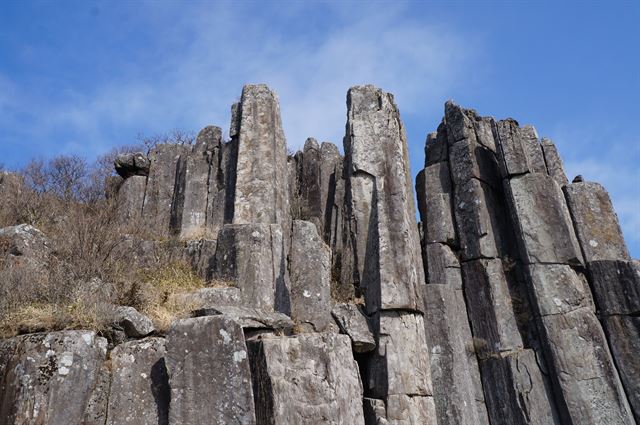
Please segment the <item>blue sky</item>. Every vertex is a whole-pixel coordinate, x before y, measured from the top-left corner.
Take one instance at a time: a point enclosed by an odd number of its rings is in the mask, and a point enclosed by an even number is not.
[[[637,103],[640,98],[640,2],[494,2],[447,1],[411,3],[275,2],[267,4],[242,2],[112,1],[5,1],[0,4],[0,163],[15,168],[35,157],[49,157],[63,153],[78,153],[90,159],[115,146],[134,143],[138,134],[154,135],[178,128],[196,131],[209,123],[228,129],[230,104],[237,99],[245,82],[265,82],[279,93],[288,144],[296,149],[310,136],[341,145],[346,116],[345,95],[349,86],[371,82],[395,94],[408,133],[414,175],[422,166],[425,135],[437,128],[447,98],[497,118],[511,117],[536,126],[540,135],[552,138],[559,147],[570,179],[578,173],[609,188],[633,256],[640,257],[640,139]]]

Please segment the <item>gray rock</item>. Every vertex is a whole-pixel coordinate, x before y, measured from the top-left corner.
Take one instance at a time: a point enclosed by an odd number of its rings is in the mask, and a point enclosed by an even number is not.
[[[208,126],[201,130],[192,151],[181,155],[177,165],[175,187],[171,215],[171,227],[183,239],[192,239],[203,236],[206,230],[209,184],[210,174],[217,175],[217,155],[220,149],[222,135],[219,127]]]
[[[386,409],[384,400],[364,397],[363,402],[365,425],[388,425],[389,423],[386,418]]]
[[[447,284],[456,289],[462,289],[462,279],[459,260],[450,247],[447,245],[436,243],[426,245],[427,271],[427,284]]]
[[[640,348],[640,317],[634,316],[615,315],[601,319],[609,344],[614,359],[631,408],[636,421],[640,420],[640,358],[638,355]]]
[[[21,224],[19,225],[0,228],[0,250],[0,254],[4,257],[11,257],[15,258],[20,257],[38,262],[45,263],[52,252],[52,243],[39,229],[27,224]]]
[[[389,395],[419,395],[424,396],[432,394],[428,349],[426,343],[423,317],[417,314],[395,311],[384,311],[377,314],[373,324],[374,331],[377,336],[377,348],[364,366],[363,379],[365,394],[369,397],[385,399]]]
[[[161,144],[152,149],[149,155],[151,163],[145,193],[142,213],[143,221],[149,231],[154,235],[158,237],[165,237],[169,235],[172,205],[176,176],[177,162],[181,155],[189,152],[190,147],[181,145],[171,144]]]
[[[476,113],[474,110],[467,110],[455,104],[451,99],[445,103],[445,119],[448,139],[448,144],[452,145],[459,141],[466,139],[476,142],[474,124]]]
[[[357,86],[350,89],[347,96],[348,113],[347,132],[344,143],[349,172],[348,195],[352,201],[352,231],[355,235],[355,257],[358,262],[359,283],[365,295],[367,312],[371,313],[381,309],[396,309],[419,310],[422,304],[420,287],[424,284],[424,272],[421,266],[421,256],[410,170],[408,164],[408,148],[404,130],[393,96],[371,86]]]
[[[451,285],[429,284],[424,287],[425,297],[425,315],[424,320],[427,345],[430,351],[429,355],[433,388],[433,397],[439,425],[488,424],[483,392],[464,300],[462,293]]]
[[[173,323],[167,334],[166,347],[166,363],[171,391],[171,402],[169,414],[169,424],[185,425],[211,423],[220,424],[256,424],[256,419],[251,384],[251,375],[247,351],[241,326],[231,319],[223,316],[209,316],[179,320]]]
[[[121,327],[125,332],[127,336],[137,338],[147,336],[155,331],[155,327],[151,319],[137,311],[135,308],[127,306],[115,306],[113,313],[113,323]]]
[[[93,388],[93,390],[85,408],[83,425],[105,425],[107,419],[109,395],[109,388],[111,384],[111,373],[108,362],[104,362],[99,371],[96,383]]]
[[[487,410],[492,425],[503,425],[530,424],[547,425],[564,423],[559,420],[553,401],[551,389],[549,384],[540,370],[535,352],[529,349],[510,352],[501,353],[485,359],[480,362],[481,373],[486,396]]]
[[[426,232],[425,239],[427,243],[439,242],[457,245],[457,240],[453,216],[452,201],[452,186],[449,174],[449,169],[447,160],[429,166],[419,172],[416,181],[416,188],[418,199],[418,204],[421,218],[426,225]]]
[[[476,260],[463,263],[464,292],[474,337],[474,346],[479,357],[483,358],[500,352],[517,350],[523,347],[522,338],[520,334],[510,294],[508,283],[503,270],[502,262],[498,259],[491,260]]]
[[[265,224],[281,224],[284,229],[287,225],[289,207],[288,202],[287,151],[285,138],[281,123],[278,96],[265,85],[246,85],[243,89],[240,104],[239,113],[240,117],[238,131],[238,153],[236,167],[235,196],[233,219],[234,224],[258,223]]]
[[[209,282],[213,279],[213,259],[214,259],[217,246],[217,239],[199,239],[199,240],[186,241],[185,253],[184,253],[187,260],[198,275],[206,281]]]
[[[565,186],[564,189],[578,239],[582,248],[586,262],[601,260],[629,260],[630,258],[622,233],[618,219],[608,194],[604,187],[597,183],[583,182],[585,183],[573,183]]]
[[[127,179],[133,176],[148,176],[150,169],[150,161],[147,156],[140,152],[133,153],[122,153],[117,155],[114,161],[114,166],[116,171],[122,178]]]
[[[506,186],[510,199],[513,218],[517,228],[516,237],[520,245],[524,261],[528,263],[554,263],[576,265],[581,265],[583,261],[580,249],[566,203],[560,187],[551,177],[540,173],[535,173],[511,178]]]
[[[283,243],[282,232],[279,226],[264,224],[242,224],[238,225],[225,225],[220,231],[214,261],[214,278],[226,282],[231,286],[236,286],[240,289],[243,305],[270,310],[274,309],[276,302],[276,292],[279,285],[283,285],[285,269],[283,253]]]
[[[108,425],[117,425],[124,424],[145,425],[168,424],[170,391],[167,373],[165,366],[165,340],[161,338],[146,338],[138,341],[131,341],[117,346],[110,354],[112,374],[109,390],[109,404],[107,421],[102,423]]]
[[[446,124],[443,121],[438,127],[437,132],[428,134],[425,144],[425,168],[436,163],[448,160],[448,148]]]
[[[551,377],[557,390],[556,394],[563,400],[561,414],[573,423],[614,424],[633,424],[634,420],[612,359],[604,333],[594,313],[586,307],[563,314],[543,316],[540,320],[545,352],[551,371]]]
[[[546,174],[547,171],[541,146],[538,140],[536,130],[531,126],[525,126],[521,128],[515,120],[509,119],[498,121],[496,125],[500,149],[498,150],[500,158],[500,170],[503,178],[529,173],[542,173]]]
[[[353,351],[357,353],[362,353],[369,352],[375,349],[376,345],[374,337],[369,325],[367,318],[362,311],[356,304],[348,303],[342,303],[334,306],[331,312],[341,331],[349,336],[352,342]]]
[[[235,138],[229,142],[221,144],[218,149],[213,149],[211,155],[208,186],[207,205],[206,234],[215,237],[223,224],[231,222],[233,218],[236,176],[236,166],[238,151],[238,140]]]
[[[139,223],[142,216],[145,193],[147,182],[147,177],[143,176],[132,176],[123,181],[117,192],[118,212],[120,219],[123,223],[135,225]]]
[[[559,186],[564,187],[569,183],[564,170],[563,163],[555,145],[549,138],[542,138],[541,143],[545,161],[549,175],[557,182]]]
[[[640,264],[630,261],[594,261],[589,264],[589,273],[591,285],[599,314],[602,316],[617,315],[637,315],[640,311]]]
[[[568,313],[579,308],[585,307],[589,309],[594,310],[593,302],[588,284],[584,276],[580,275],[569,266],[565,265],[549,264],[536,264],[527,266],[529,277],[529,281],[535,298],[538,311],[537,313],[543,316]]]
[[[434,425],[438,424],[436,417],[436,412],[433,397],[429,396],[407,395],[389,395],[386,401],[386,418],[389,425]]]
[[[463,139],[449,146],[450,163],[452,180],[457,185],[461,185],[473,178],[477,179],[491,186],[499,185],[499,179],[498,164],[493,152],[473,140],[467,139]]]
[[[193,313],[196,317],[222,315],[238,323],[244,329],[263,329],[283,331],[289,331],[294,327],[294,323],[287,315],[276,312],[243,306],[223,305],[213,305],[196,310]]]
[[[507,242],[504,238],[506,222],[502,203],[497,194],[492,188],[483,182],[476,179],[471,179],[462,185],[455,188],[454,209],[457,228],[460,241],[462,259],[467,260],[481,258],[496,258],[506,251]]]
[[[218,306],[239,306],[242,302],[240,289],[236,287],[206,287],[190,292],[172,294],[168,302],[191,306],[195,309],[203,309],[212,308]]]
[[[289,255],[289,263],[291,288],[291,318],[301,325],[310,327],[314,331],[320,332],[327,330],[328,325],[334,322],[331,317],[331,251],[319,235],[315,225],[309,221],[293,220],[291,247]]]
[[[311,423],[323,424],[364,425],[362,398],[362,386],[359,378],[358,367],[352,355],[350,339],[345,335],[326,333],[304,334],[293,337],[267,336],[260,340],[250,341],[249,346],[258,424],[276,424],[303,425]]]
[[[102,365],[106,355],[107,341],[103,338],[97,337],[93,331],[63,331],[44,334],[35,334],[20,336],[0,342],[0,421],[1,425],[18,424],[42,424],[59,425],[78,424],[83,422],[90,401],[95,401],[93,395],[95,387],[99,384]]]

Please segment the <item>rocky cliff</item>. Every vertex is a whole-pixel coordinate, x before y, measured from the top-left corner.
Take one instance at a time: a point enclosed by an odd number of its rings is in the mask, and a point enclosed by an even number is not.
[[[133,308],[120,305],[117,311],[122,337],[116,343],[88,329],[26,334],[0,341],[0,425],[19,424],[345,424],[440,424],[635,424],[640,417],[640,264],[630,258],[609,196],[600,184],[580,181],[569,183],[554,143],[512,119],[494,120],[448,101],[442,123],[426,139],[424,168],[412,183],[405,131],[392,95],[370,85],[348,90],[344,157],[335,145],[308,139],[302,151],[288,156],[276,94],[264,85],[247,85],[232,112],[229,141],[223,141],[220,127],[204,127],[193,145],[159,145],[147,154],[123,154],[116,159],[118,220],[145,229],[146,239],[130,256],[131,262],[157,263],[177,258],[188,262],[210,285],[182,296],[194,304],[190,317],[176,320],[162,332]],[[44,237],[31,227],[0,229],[15,247],[3,253],[17,268],[29,257],[30,241]]]

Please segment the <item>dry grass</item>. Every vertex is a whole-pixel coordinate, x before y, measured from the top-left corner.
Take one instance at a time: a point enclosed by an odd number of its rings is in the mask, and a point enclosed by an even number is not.
[[[135,288],[130,300],[142,312],[150,317],[159,331],[165,331],[172,322],[177,319],[188,317],[190,312],[198,307],[192,302],[184,301],[173,295],[192,292],[205,287],[205,282],[185,263],[172,263],[153,271],[145,273],[139,280],[139,284]]]

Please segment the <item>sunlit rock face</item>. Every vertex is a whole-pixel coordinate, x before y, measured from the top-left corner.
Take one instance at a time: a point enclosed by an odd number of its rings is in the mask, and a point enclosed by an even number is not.
[[[188,313],[161,328],[136,309],[107,299],[114,313],[111,331],[103,337],[90,330],[69,330],[22,335],[0,341],[0,424],[106,424],[391,425],[634,424],[640,419],[640,266],[629,255],[607,190],[595,182],[569,182],[554,143],[512,119],[496,120],[447,101],[442,122],[426,138],[424,167],[413,182],[404,127],[393,95],[371,85],[351,87],[347,94],[347,120],[342,152],[335,144],[308,137],[301,152],[288,153],[277,94],[265,85],[245,85],[238,102],[232,106],[228,139],[220,126],[203,127],[192,144],[159,144],[149,152],[118,155],[114,165],[117,172],[108,194],[118,203],[118,221],[142,231],[142,241],[125,235],[118,247],[134,264],[152,268],[183,261],[208,283],[205,288],[169,296],[168,302],[189,305]],[[32,273],[46,269],[56,250],[41,231],[26,225],[0,229],[0,266]],[[21,185],[15,176],[0,173],[0,197]]]

